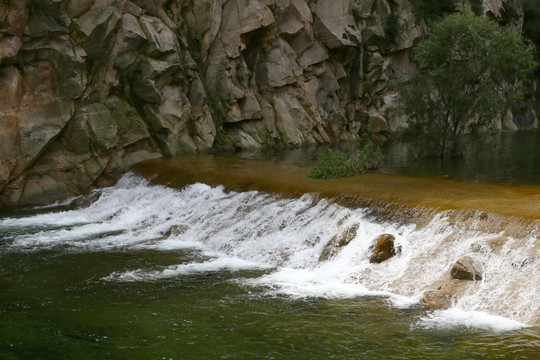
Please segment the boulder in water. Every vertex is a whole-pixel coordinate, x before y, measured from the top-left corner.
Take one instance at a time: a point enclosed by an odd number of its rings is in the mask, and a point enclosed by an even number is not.
[[[100,198],[101,194],[100,192],[92,192],[89,194],[84,196],[80,196],[75,198],[69,203],[69,207],[70,209],[74,209],[85,208],[90,206]]]
[[[454,265],[451,271],[451,276],[456,279],[463,280],[482,280],[482,274],[483,270],[481,264],[475,260],[467,256],[466,256],[459,259]]]
[[[442,310],[450,308],[452,304],[452,297],[450,293],[446,291],[437,290],[435,291],[426,291],[421,301],[422,305],[423,303],[427,309],[433,309]]]
[[[329,260],[331,258],[337,254],[340,248],[332,244],[329,244],[325,246],[325,247],[319,258],[319,260],[320,262]]]
[[[390,234],[384,234],[379,236],[374,247],[373,246],[372,255],[370,258],[370,263],[380,263],[392,257],[401,252],[401,247],[395,247],[395,237]]]
[[[442,310],[451,308],[454,301],[457,301],[467,290],[472,283],[462,281],[444,276],[444,277],[438,280],[431,285],[429,289],[426,289],[420,302],[428,309],[438,310]]]
[[[172,225],[169,229],[164,235],[165,237],[176,236],[180,235],[184,233],[188,230],[188,227],[185,225]]]
[[[333,236],[332,238],[325,247],[319,258],[319,261],[325,261],[331,258],[337,254],[341,248],[346,246],[356,237],[359,224],[354,224],[346,229],[338,235]]]

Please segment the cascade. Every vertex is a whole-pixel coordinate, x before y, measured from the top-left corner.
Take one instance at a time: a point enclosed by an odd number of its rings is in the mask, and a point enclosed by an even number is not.
[[[263,288],[270,294],[281,294],[292,297],[353,298],[371,296],[384,298],[390,306],[401,308],[420,306],[424,293],[442,288],[452,288],[450,309],[429,310],[417,325],[429,327],[455,323],[497,329],[511,329],[540,324],[540,305],[536,299],[540,288],[540,263],[536,221],[473,210],[409,209],[397,206],[345,206],[314,193],[308,193],[295,197],[253,190],[241,191],[198,183],[176,188],[152,183],[139,175],[131,173],[122,178],[115,186],[94,191],[88,196],[86,205],[70,209],[38,209],[38,214],[4,218],[0,220],[0,228],[8,246],[2,251],[23,252],[60,248],[72,252],[91,252],[124,249],[149,249],[160,251],[187,249],[195,254],[191,260],[165,267],[129,268],[113,272],[100,280],[110,282],[149,281],[211,271],[257,270],[257,276],[235,279],[245,286]],[[469,256],[482,265],[482,280],[472,281],[451,279],[450,272],[454,263],[463,256]],[[371,263],[372,248],[378,237],[384,234],[393,235],[398,253],[382,263]]]

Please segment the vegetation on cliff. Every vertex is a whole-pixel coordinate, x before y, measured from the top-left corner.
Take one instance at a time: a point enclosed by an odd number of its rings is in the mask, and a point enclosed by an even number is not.
[[[424,155],[457,156],[461,154],[465,134],[470,134],[476,143],[484,143],[488,138],[493,127],[493,121],[518,102],[522,96],[518,89],[521,83],[534,67],[533,55],[531,50],[516,33],[485,18],[475,16],[469,9],[460,14],[452,15],[433,25],[431,32],[414,50],[414,59],[420,70],[401,89],[401,98],[404,113],[408,116],[408,127],[404,135],[411,143],[414,150]]]

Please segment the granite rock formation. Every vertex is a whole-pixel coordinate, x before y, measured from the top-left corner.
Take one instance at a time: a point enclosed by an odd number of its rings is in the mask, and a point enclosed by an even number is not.
[[[426,22],[418,14],[414,1],[401,0],[33,0],[5,0],[0,5],[0,205],[40,204],[81,193],[92,187],[109,184],[138,161],[161,156],[174,156],[189,152],[206,152],[213,148],[229,150],[273,146],[294,146],[354,140],[365,134],[382,138],[385,131],[404,123],[396,110],[396,95],[391,84],[415,71],[410,59],[411,48],[426,34]],[[515,26],[520,27],[520,4],[512,0],[486,1],[482,5],[483,12],[497,19],[504,17],[508,6],[515,8]]]

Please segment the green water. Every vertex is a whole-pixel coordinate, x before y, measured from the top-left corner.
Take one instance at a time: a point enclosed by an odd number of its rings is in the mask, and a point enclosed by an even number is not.
[[[418,308],[402,310],[388,307],[382,298],[358,298],[343,300],[331,300],[319,298],[297,299],[267,294],[264,289],[240,285],[235,279],[258,276],[261,272],[211,272],[149,282],[111,282],[102,279],[113,272],[144,267],[158,268],[184,261],[192,261],[196,254],[188,251],[170,251],[164,252],[133,250],[81,253],[61,249],[40,251],[7,253],[4,248],[0,260],[0,359],[328,359],[536,359],[540,350],[540,337],[537,330],[531,329],[502,333],[464,328],[426,329],[415,325],[416,319],[426,312]]]

